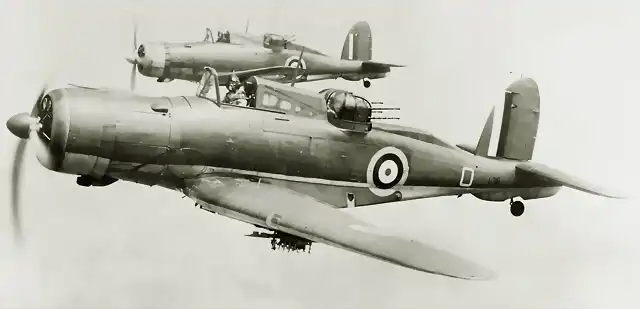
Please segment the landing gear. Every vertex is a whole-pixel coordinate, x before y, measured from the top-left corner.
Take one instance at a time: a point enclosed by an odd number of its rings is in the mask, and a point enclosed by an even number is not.
[[[91,177],[83,175],[77,177],[76,181],[77,185],[84,187],[90,187],[92,184],[93,180]]]
[[[515,201],[511,200],[510,205],[510,211],[513,216],[518,217],[522,215],[524,213],[525,209],[523,202],[519,201]]]
[[[371,85],[371,84],[370,80],[366,79],[364,79],[363,82],[363,84],[365,88],[369,88]]]

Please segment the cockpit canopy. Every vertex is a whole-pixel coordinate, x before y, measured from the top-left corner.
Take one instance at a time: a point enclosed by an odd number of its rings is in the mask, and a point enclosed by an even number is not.
[[[263,46],[266,48],[286,48],[287,39],[281,35],[271,33],[267,33],[263,35]]]
[[[214,37],[211,29],[210,28],[206,28],[206,34],[204,39],[203,42],[218,43],[231,43],[231,35],[230,31],[218,31],[216,37]]]
[[[334,89],[325,89],[320,92],[327,104],[327,118],[330,123],[341,128],[357,131],[368,132],[371,128],[371,122],[372,108],[370,102],[363,98],[347,91]]]

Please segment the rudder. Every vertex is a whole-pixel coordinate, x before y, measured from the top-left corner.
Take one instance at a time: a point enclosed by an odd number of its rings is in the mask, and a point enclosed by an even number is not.
[[[538,130],[540,110],[540,99],[538,86],[534,80],[530,78],[524,78],[510,84],[506,90],[502,123],[496,156],[509,159],[526,161],[532,158],[534,148]]]
[[[341,59],[346,60],[354,60],[367,61],[372,59],[372,36],[369,24],[365,21],[356,22],[349,31],[344,41]]]

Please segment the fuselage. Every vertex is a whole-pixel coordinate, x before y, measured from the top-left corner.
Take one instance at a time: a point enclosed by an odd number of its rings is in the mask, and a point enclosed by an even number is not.
[[[361,205],[374,204],[396,200],[468,193],[481,194],[500,194],[506,189],[530,192],[533,183],[520,181],[515,171],[516,162],[475,156],[448,144],[425,132],[404,127],[386,127],[382,125],[365,134],[343,131],[323,119],[307,118],[233,106],[218,106],[207,99],[196,97],[145,97],[74,88],[53,90],[50,94],[53,104],[52,144],[61,145],[60,164],[52,169],[60,172],[97,177],[108,176],[129,181],[178,189],[184,179],[204,176],[227,175],[259,181],[277,182],[338,206],[343,204],[345,194],[355,194]],[[408,160],[407,175],[401,189],[381,194],[371,189],[372,183],[367,174],[375,154],[388,146],[401,151]],[[557,189],[541,183],[531,194],[554,194]],[[504,200],[510,196],[504,194],[493,197],[487,195],[486,199]],[[167,106],[169,113],[153,111],[159,106]],[[471,175],[464,171],[474,170]]]
[[[251,45],[239,45],[224,43],[194,42],[192,43],[149,43],[144,45],[144,53],[142,57],[138,57],[138,70],[142,75],[162,79],[179,79],[197,82],[204,72],[204,66],[211,66],[219,72],[226,72],[250,70],[278,66],[297,66],[301,51],[289,49],[285,49],[277,51],[259,46]],[[345,60],[328,56],[318,52],[305,50],[300,65],[300,69],[305,71],[306,77],[329,76],[334,78],[343,77],[350,79],[360,79],[364,77],[374,79],[386,76],[386,72],[361,72],[362,61],[352,60]]]

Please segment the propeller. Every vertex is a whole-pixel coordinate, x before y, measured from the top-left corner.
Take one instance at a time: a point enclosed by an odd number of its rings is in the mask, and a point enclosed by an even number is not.
[[[296,64],[296,66],[294,71],[293,80],[291,84],[291,87],[294,87],[296,82],[298,78],[298,71],[300,67],[302,59],[305,49],[304,45],[301,50],[300,57],[299,55],[298,61]]]
[[[134,21],[133,26],[133,46],[134,56],[132,57],[127,57],[126,60],[130,63],[132,64],[130,76],[130,89],[132,92],[135,90],[136,82],[136,78],[138,59],[138,54],[136,54],[137,48],[138,50],[137,39],[137,30],[138,26],[136,21]]]
[[[14,156],[11,183],[11,201],[12,223],[15,238],[18,245],[22,240],[22,232],[20,210],[20,185],[22,173],[22,168],[28,142],[35,133],[38,134],[43,126],[38,115],[40,110],[39,105],[44,99],[46,87],[43,87],[35,103],[31,113],[20,113],[13,116],[5,123],[11,133],[20,138]],[[39,137],[35,138],[39,146],[38,159],[41,163],[51,162],[52,157],[48,150],[48,146]]]

